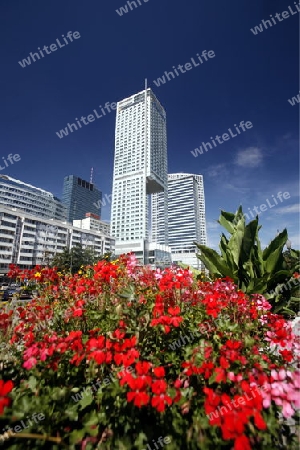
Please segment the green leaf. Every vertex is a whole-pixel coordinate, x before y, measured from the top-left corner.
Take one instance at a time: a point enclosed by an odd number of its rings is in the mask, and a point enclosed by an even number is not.
[[[219,276],[231,276],[232,273],[220,256],[216,251],[205,246],[204,245],[196,244],[200,251],[201,252],[197,256],[205,265],[208,270],[213,274]]]
[[[28,385],[31,390],[34,391],[36,390],[37,382],[36,378],[34,376],[30,376],[28,381]]]
[[[242,244],[241,255],[242,261],[247,261],[251,252],[251,251],[254,247],[256,239],[258,239],[257,233],[258,225],[258,221],[259,220],[255,219],[245,226],[244,235]]]
[[[221,239],[219,245],[223,259],[226,259],[226,254],[227,250],[228,240],[224,234],[222,232]]]
[[[279,251],[280,248],[280,253],[282,253],[282,250],[288,238],[287,230],[285,228],[283,231],[276,236],[264,250],[263,253],[263,261],[267,261],[270,255],[275,253]]]
[[[75,405],[69,405],[69,406],[65,411],[66,416],[71,420],[77,421],[78,420],[77,405],[77,404]]]
[[[234,219],[234,214],[229,213],[224,212],[226,211],[221,211],[221,214],[217,222],[222,226],[231,234],[234,232],[234,226],[232,223]],[[229,220],[225,217],[227,216],[228,218],[228,213],[229,215]]]
[[[73,444],[80,443],[85,435],[85,430],[83,429],[81,430],[74,430],[74,431],[70,433],[70,442]]]
[[[86,427],[90,427],[98,424],[99,420],[96,411],[92,410],[94,411],[92,411],[84,417],[83,424]]]
[[[233,222],[235,218],[235,214],[221,210],[221,216],[222,216],[228,221]]]
[[[231,238],[228,243],[228,252],[230,252],[232,256],[234,262],[236,266],[237,269],[239,265],[240,251],[241,253],[241,251],[244,234],[245,222],[244,218],[241,218],[238,222]]]

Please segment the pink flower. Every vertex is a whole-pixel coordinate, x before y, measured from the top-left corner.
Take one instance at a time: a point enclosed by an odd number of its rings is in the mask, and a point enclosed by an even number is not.
[[[280,380],[284,380],[286,377],[286,371],[283,369],[281,369],[278,374],[278,376]]]
[[[289,418],[289,417],[293,416],[294,412],[293,408],[292,408],[290,403],[286,401],[283,401],[282,407],[283,405],[282,413],[285,418]]]
[[[27,359],[33,356],[37,356],[39,354],[39,350],[37,344],[34,344],[26,350],[25,351],[23,356]]]
[[[137,259],[135,255],[136,254],[131,253],[128,257],[126,264],[127,270],[130,275],[132,275],[136,266],[137,266]]]
[[[37,361],[36,358],[32,357],[30,358],[25,362],[24,361],[23,367],[28,370],[29,370],[36,365]]]
[[[263,400],[263,406],[266,410],[267,409],[270,407],[271,403],[271,399],[270,395],[266,397]]]

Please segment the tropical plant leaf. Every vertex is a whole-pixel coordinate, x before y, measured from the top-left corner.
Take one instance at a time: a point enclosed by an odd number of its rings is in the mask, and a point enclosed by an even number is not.
[[[230,213],[226,213],[223,211],[221,211],[220,218],[219,216],[218,223],[222,226],[231,234],[234,232],[234,226],[233,222],[235,215]],[[229,214],[230,217],[228,219],[228,214]]]
[[[283,231],[276,236],[264,250],[263,253],[263,260],[266,261],[269,257],[273,253],[278,251],[278,249],[281,249],[281,253],[284,246],[285,245],[288,238],[287,230],[285,228]]]
[[[242,248],[242,244],[244,235],[245,222],[244,218],[243,218],[238,221],[238,222],[235,229],[233,234],[228,243],[228,250],[229,252],[232,256],[233,261],[236,267],[235,268],[236,270],[239,266],[240,254]]]
[[[211,274],[219,276],[231,276],[232,274],[230,270],[226,265],[222,259],[222,258],[216,251],[205,246],[204,245],[196,244],[200,251],[200,254],[197,254],[197,257],[204,263],[205,267],[209,270]]]

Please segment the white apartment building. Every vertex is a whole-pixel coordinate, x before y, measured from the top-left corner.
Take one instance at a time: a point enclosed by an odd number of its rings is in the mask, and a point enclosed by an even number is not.
[[[65,221],[67,217],[67,210],[60,200],[53,195],[52,193],[23,182],[4,174],[0,174],[0,204],[13,208],[17,208],[24,211],[24,212],[46,218]]]
[[[86,213],[86,218],[79,220],[73,220],[73,227],[79,228],[83,230],[95,231],[99,233],[105,237],[104,242],[104,253],[114,253],[115,247],[115,239],[110,236],[110,223],[100,220],[99,216],[97,216],[91,213]]]
[[[111,234],[110,233],[110,225],[109,223],[102,220],[100,220],[99,216],[97,216],[91,213],[86,213],[86,217],[80,220],[73,220],[73,226],[75,226],[84,229],[90,230],[99,231],[107,235]]]
[[[194,242],[206,245],[207,241],[205,214],[205,201],[203,179],[202,175],[183,173],[168,174],[168,225],[169,245],[172,250],[172,259],[174,263],[180,262],[199,269],[203,268],[201,262],[196,256],[198,249],[193,243]],[[154,195],[152,206],[152,216],[155,220],[152,223],[152,232],[153,240],[161,244],[164,238],[161,234],[161,224],[165,218],[164,215],[164,199],[161,193]]]
[[[114,253],[114,239],[100,231],[88,230],[73,226],[70,223],[52,219],[47,219],[30,214],[16,208],[10,208],[0,204],[0,275],[7,274],[9,264],[13,263],[24,269],[33,267],[36,265],[48,265],[55,253],[61,253],[66,247],[71,248],[76,244],[80,244],[85,248],[89,247],[95,251],[96,255],[100,256],[108,252]]]
[[[111,218],[111,234],[116,240],[116,255],[133,251],[142,263],[148,263],[149,251],[149,232],[151,197],[154,193],[161,192],[165,199],[164,208],[167,213],[167,149],[166,112],[149,88],[119,102],[117,108],[115,136],[115,150]],[[167,225],[167,214],[166,212],[164,225],[161,229],[161,233],[164,237],[164,245],[168,244]]]

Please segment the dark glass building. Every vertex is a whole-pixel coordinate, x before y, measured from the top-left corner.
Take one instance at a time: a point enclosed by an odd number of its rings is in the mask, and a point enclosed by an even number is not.
[[[101,216],[101,206],[102,194],[100,190],[98,190],[94,184],[86,181],[74,175],[69,175],[64,178],[62,201],[67,209],[67,220],[72,223],[73,220],[79,220],[85,218],[86,213],[92,213]]]

